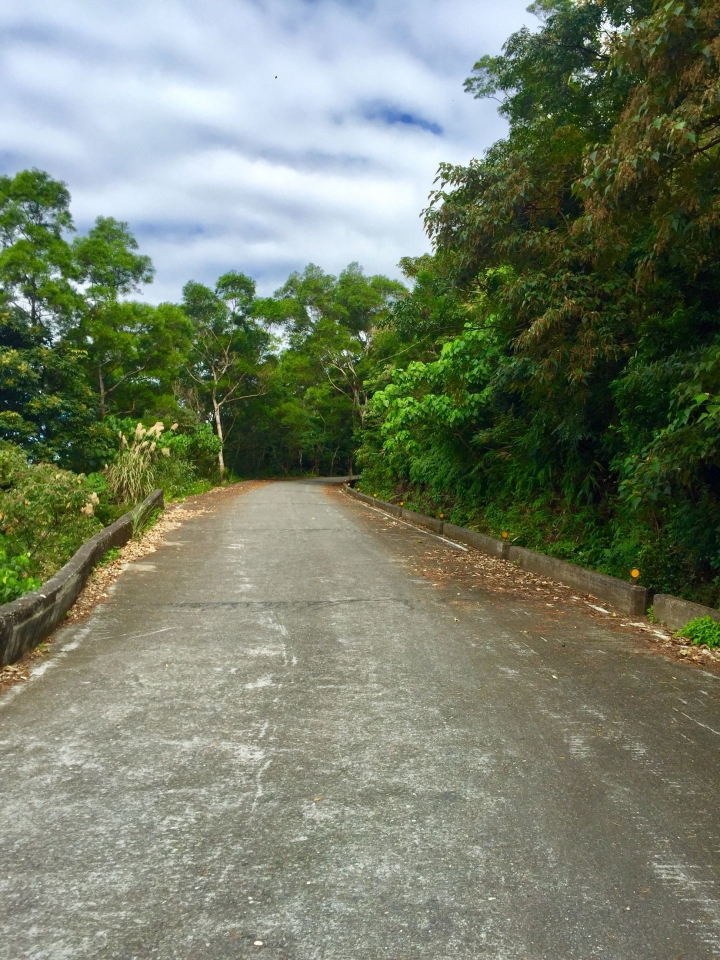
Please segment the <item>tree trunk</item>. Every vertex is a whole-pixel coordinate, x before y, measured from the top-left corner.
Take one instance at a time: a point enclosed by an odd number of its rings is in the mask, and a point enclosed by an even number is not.
[[[220,448],[218,454],[218,459],[220,478],[222,479],[225,472],[225,468],[223,452],[223,447],[224,441],[221,420],[221,408],[213,391],[212,399],[215,423],[216,434],[220,442]]]
[[[106,414],[105,400],[106,394],[103,375],[102,372],[102,364],[98,363],[98,378],[100,402],[100,419],[103,420]]]

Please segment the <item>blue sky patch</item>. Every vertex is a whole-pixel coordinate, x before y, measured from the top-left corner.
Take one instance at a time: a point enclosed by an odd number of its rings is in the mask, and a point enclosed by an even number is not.
[[[367,105],[363,111],[363,116],[369,120],[379,120],[389,125],[399,124],[418,127],[437,136],[443,135],[443,127],[436,122],[427,119],[419,115],[387,103],[373,103]]]

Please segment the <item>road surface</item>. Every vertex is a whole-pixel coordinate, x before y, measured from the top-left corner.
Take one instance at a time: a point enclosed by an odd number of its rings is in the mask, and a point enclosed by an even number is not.
[[[543,604],[417,577],[408,558],[432,540],[433,549],[458,549],[403,525],[379,524],[369,509],[316,482],[269,483],[173,530],[159,551],[127,568],[113,594],[87,621],[64,629],[39,674],[0,699],[0,959],[262,958],[281,960],[697,960],[720,957],[718,778],[720,681],[709,673],[643,652],[614,626],[590,620],[577,607],[552,620]]]

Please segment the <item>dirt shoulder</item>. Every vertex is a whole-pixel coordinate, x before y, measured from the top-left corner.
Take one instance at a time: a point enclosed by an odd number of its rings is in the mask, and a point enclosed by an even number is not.
[[[204,514],[212,513],[225,501],[249,492],[262,485],[263,481],[243,481],[229,486],[217,487],[204,493],[167,506],[155,524],[149,528],[137,539],[132,539],[120,549],[118,558],[97,566],[71,609],[67,613],[63,626],[81,621],[89,617],[98,604],[103,603],[109,596],[109,590],[128,565],[156,551],[168,533],[180,527],[188,520]],[[14,664],[0,668],[0,693],[12,686],[28,679],[34,664],[48,656],[57,631]]]
[[[340,498],[368,522],[383,529],[385,533],[401,537],[415,573],[441,587],[460,587],[470,591],[483,590],[492,594],[525,600],[544,610],[544,615],[551,621],[572,610],[606,626],[611,625],[649,650],[679,662],[695,664],[720,675],[720,651],[692,646],[688,640],[674,638],[670,631],[646,617],[628,617],[615,611],[604,602],[590,595],[580,594],[572,588],[525,571],[509,562],[486,555],[475,549],[461,545],[451,549],[442,539],[423,529],[397,519],[347,496],[341,488],[327,488],[328,495]]]

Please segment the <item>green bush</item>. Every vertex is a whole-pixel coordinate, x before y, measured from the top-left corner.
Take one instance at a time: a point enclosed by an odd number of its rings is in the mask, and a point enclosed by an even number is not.
[[[201,423],[193,427],[189,432],[175,433],[168,439],[167,444],[174,458],[188,462],[194,467],[197,476],[207,478],[215,476],[218,471],[218,455],[220,448],[220,442],[209,423]]]
[[[693,644],[700,646],[705,645],[712,648],[720,646],[720,622],[716,621],[709,616],[704,616],[690,621],[677,635],[691,640]]]
[[[155,473],[155,482],[157,487],[162,488],[166,499],[176,499],[188,494],[193,488],[196,482],[196,468],[186,460],[173,455],[169,457],[164,457],[157,462]]]
[[[6,567],[20,564],[16,572],[22,580],[25,573],[44,580],[56,572],[86,540],[93,536],[103,526],[94,514],[100,499],[83,474],[77,475],[48,463],[30,464],[16,446],[2,445],[0,449],[0,531]]]
[[[27,553],[14,556],[10,556],[4,548],[0,546],[0,604],[8,603],[40,587],[40,580],[29,575],[28,571],[30,564],[30,559]]]

